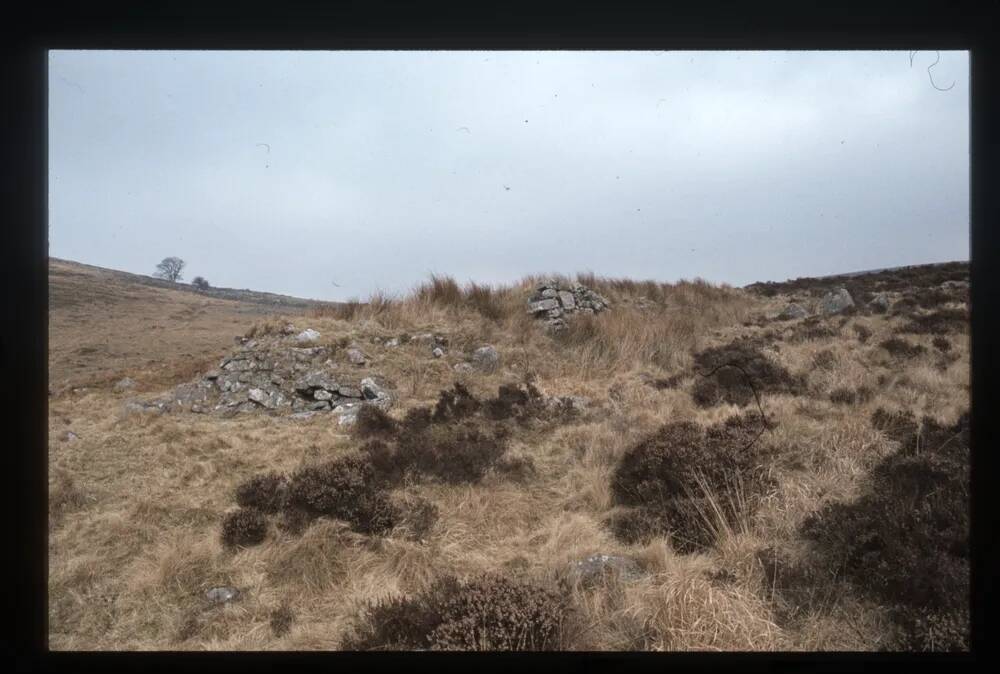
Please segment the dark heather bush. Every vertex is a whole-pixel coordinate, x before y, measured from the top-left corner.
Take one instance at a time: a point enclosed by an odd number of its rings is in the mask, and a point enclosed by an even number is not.
[[[263,514],[255,509],[242,508],[234,512],[227,514],[223,520],[221,537],[223,544],[229,547],[256,545],[265,539],[267,531],[267,521]]]
[[[838,404],[852,405],[858,403],[864,403],[869,401],[873,395],[873,391],[869,388],[865,386],[861,386],[856,389],[844,388],[838,388],[832,391],[829,397],[832,402]]]
[[[830,349],[825,349],[816,353],[813,358],[813,364],[816,368],[827,371],[831,371],[837,363],[837,357]]]
[[[859,324],[853,324],[853,329],[857,335],[858,341],[862,343],[866,343],[869,338],[872,334],[872,331],[867,327],[863,325]]]
[[[397,426],[395,421],[383,410],[373,405],[362,405],[357,414],[356,421],[352,429],[355,436],[363,438],[369,437],[390,435],[395,432]]]
[[[488,435],[476,426],[470,424],[444,429],[427,435],[422,442],[411,445],[401,445],[404,461],[411,464],[418,472],[452,484],[461,483],[478,482],[506,450],[506,446],[494,435]]]
[[[947,339],[943,337],[937,336],[932,341],[932,345],[937,349],[942,352],[949,352],[952,346],[951,342]]]
[[[891,305],[891,313],[894,315],[911,315],[917,307],[916,301],[911,297],[903,297]]]
[[[408,467],[403,461],[402,457],[398,455],[395,446],[377,438],[367,443],[360,450],[366,455],[374,471],[374,478],[383,483],[390,486],[398,484],[402,481]]]
[[[818,544],[818,557],[838,569],[866,596],[891,606],[907,647],[923,650],[959,650],[968,648],[969,556],[969,442],[967,413],[952,427],[924,418],[918,436],[875,466],[860,497],[851,503],[833,503],[806,519],[801,533]]]
[[[891,355],[895,357],[908,358],[913,358],[926,352],[926,348],[918,344],[914,344],[899,338],[893,337],[879,343],[879,346],[884,349]]]
[[[462,383],[455,383],[453,389],[440,392],[438,401],[435,407],[432,417],[433,422],[437,423],[462,419],[472,415],[479,411],[481,404],[468,390]]]
[[[402,423],[402,428],[404,433],[418,433],[423,431],[430,426],[433,420],[431,410],[427,408],[422,407],[412,409],[407,412]]]
[[[709,348],[695,355],[695,372],[700,376],[693,389],[692,396],[699,406],[706,407],[723,403],[746,405],[754,400],[753,389],[759,393],[799,393],[803,387],[803,381],[793,376],[783,367],[774,362],[755,347],[746,343],[734,342],[726,346]]]
[[[344,643],[345,650],[435,650],[504,651],[549,650],[558,648],[559,631],[568,606],[560,596],[541,587],[514,582],[502,576],[488,575],[462,583],[451,576],[438,580],[424,593],[408,599],[395,598],[369,605],[366,626]]]
[[[283,506],[286,495],[287,481],[285,477],[275,472],[264,473],[252,477],[238,486],[235,492],[236,503],[246,508],[255,508],[266,513],[277,513]]]
[[[271,612],[269,621],[272,633],[276,637],[281,637],[289,631],[294,617],[290,608],[286,605],[282,605]]]
[[[915,300],[918,306],[925,308],[932,308],[955,300],[954,296],[950,293],[939,288],[932,288],[915,294]]]
[[[612,477],[611,490],[617,504],[644,508],[644,513],[625,513],[611,519],[611,530],[623,539],[639,540],[663,533],[669,533],[679,551],[688,552],[710,546],[714,537],[711,527],[712,511],[701,486],[702,481],[713,494],[728,519],[734,516],[733,504],[727,496],[737,483],[741,484],[749,508],[753,508],[756,499],[773,486],[773,481],[764,468],[771,451],[758,438],[763,429],[760,417],[755,415],[734,416],[706,429],[690,422],[671,422],[628,450],[619,462]]]
[[[350,455],[321,464],[300,469],[292,476],[289,491],[289,505],[300,508],[314,516],[327,516],[347,521],[353,530],[363,533],[378,534],[388,530],[394,523],[395,514],[386,496],[379,487],[374,468],[365,455]]]
[[[879,407],[873,414],[871,421],[873,428],[881,431],[887,435],[891,440],[905,444],[910,441],[915,441],[919,426],[912,413],[903,411],[891,412]]]
[[[618,540],[628,545],[639,544],[646,544],[654,537],[666,534],[666,522],[651,509],[643,507],[638,507],[615,512],[609,516],[605,523],[608,528]]]
[[[795,343],[800,343],[804,341],[837,337],[840,334],[838,330],[827,324],[823,317],[816,316],[812,316],[803,320],[800,324],[796,325],[788,341]]]
[[[542,395],[534,385],[529,383],[525,385],[511,384],[504,384],[498,387],[497,397],[486,401],[485,406],[486,413],[491,419],[498,420],[513,418],[523,419],[536,413],[542,409]]]
[[[775,616],[780,624],[787,625],[814,607],[830,605],[842,589],[836,581],[836,576],[820,564],[812,563],[807,559],[803,561],[793,559],[784,551],[775,547],[767,547],[757,552],[756,559],[761,565],[765,581],[765,589],[774,599],[773,607]]]
[[[666,378],[661,378],[655,379],[649,382],[650,385],[659,390],[668,390],[677,388],[685,375],[681,374],[676,374]]]
[[[970,318],[967,309],[946,308],[922,315],[911,315],[907,324],[898,330],[898,332],[908,334],[934,334],[939,335],[949,333],[968,331]]]
[[[829,397],[832,402],[838,404],[853,405],[857,400],[857,394],[853,389],[847,388],[839,388],[832,391]]]
[[[536,468],[533,460],[529,457],[506,457],[499,460],[495,465],[497,471],[507,477],[516,481],[523,481],[533,477],[536,473]]]
[[[280,514],[277,524],[280,529],[294,535],[301,534],[308,526],[315,516],[302,508],[286,506]]]

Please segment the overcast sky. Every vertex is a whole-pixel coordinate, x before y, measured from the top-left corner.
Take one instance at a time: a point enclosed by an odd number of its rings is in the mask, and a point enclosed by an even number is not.
[[[432,271],[479,282],[507,282],[529,273],[593,271],[597,274],[669,281],[697,277],[734,284],[969,258],[968,52],[942,52],[936,66],[937,53],[871,52],[207,52],[51,51],[49,73],[49,251],[51,256],[148,275],[168,254],[186,259],[185,281],[201,274],[212,284],[333,300],[408,290]]]

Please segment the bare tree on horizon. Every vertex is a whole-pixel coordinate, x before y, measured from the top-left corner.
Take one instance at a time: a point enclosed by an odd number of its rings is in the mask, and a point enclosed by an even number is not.
[[[178,257],[165,257],[157,266],[154,276],[170,281],[175,282],[181,279],[181,272],[186,263]]]

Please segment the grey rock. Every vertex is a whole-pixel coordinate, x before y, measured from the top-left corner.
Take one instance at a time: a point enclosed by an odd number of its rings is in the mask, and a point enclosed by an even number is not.
[[[297,362],[308,362],[328,353],[324,347],[290,347],[288,350]]]
[[[235,588],[224,586],[219,587],[213,587],[206,592],[206,598],[211,602],[217,604],[230,602],[238,598],[240,594],[239,590]]]
[[[573,293],[568,291],[559,291],[558,295],[560,303],[565,310],[573,310],[576,306],[576,302]]]
[[[879,293],[874,296],[869,305],[871,309],[878,313],[884,313],[888,311],[891,305],[891,301],[886,293]]]
[[[819,311],[824,314],[835,314],[841,312],[849,307],[854,306],[853,298],[845,288],[840,288],[825,295],[819,302]]]
[[[790,320],[805,318],[809,313],[801,306],[792,302],[778,315],[778,320]]]
[[[338,417],[338,426],[349,426],[354,424],[357,419],[357,414],[361,407],[362,403],[358,402],[346,403],[337,406],[333,409],[333,413]]]
[[[295,341],[299,343],[312,343],[317,341],[321,335],[320,333],[312,329],[306,329],[295,336]]]
[[[368,400],[373,400],[390,396],[389,392],[377,384],[373,378],[367,377],[360,382],[361,392],[362,396]]]
[[[260,388],[251,388],[247,393],[248,399],[252,401],[265,406],[269,406],[269,395]]]
[[[482,372],[492,372],[496,370],[499,364],[499,354],[495,348],[491,345],[485,345],[475,350],[471,357],[471,365]]]
[[[315,370],[309,372],[298,380],[295,385],[296,390],[303,393],[308,393],[315,389],[337,390],[338,386],[337,382],[327,374],[321,371]]]
[[[545,398],[545,406],[554,411],[563,410],[575,412],[581,412],[587,409],[590,403],[590,399],[582,396],[549,396]]]
[[[114,392],[118,393],[127,391],[132,389],[136,386],[136,382],[127,376],[116,383],[113,388]]]
[[[177,386],[174,391],[170,401],[180,407],[188,407],[194,403],[202,403],[206,401],[212,388],[211,384],[200,385],[195,383],[188,383]]]
[[[625,581],[632,581],[640,578],[645,574],[639,564],[632,558],[618,555],[596,554],[570,564],[570,574],[578,579],[582,584],[589,584],[598,580],[607,574],[615,576]]]
[[[559,303],[557,299],[545,299],[537,301],[530,302],[528,306],[530,313],[536,313],[534,314],[545,312],[559,307]]]

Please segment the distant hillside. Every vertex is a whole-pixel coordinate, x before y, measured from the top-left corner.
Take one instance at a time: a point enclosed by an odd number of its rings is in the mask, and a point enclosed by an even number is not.
[[[913,265],[855,272],[819,277],[802,277],[782,282],[758,282],[747,285],[743,289],[770,297],[780,293],[807,292],[814,294],[825,292],[835,286],[846,286],[850,292],[853,288],[863,292],[929,287],[951,280],[969,282],[969,261],[954,261],[953,262]]]
[[[82,268],[129,283],[139,284],[172,290],[194,293],[201,296],[264,304],[279,307],[308,308],[326,306],[335,306],[341,303],[300,298],[267,292],[219,287],[213,287],[206,290],[199,290],[190,284],[172,282],[149,276],[114,270],[87,264],[50,257],[50,263]]]

